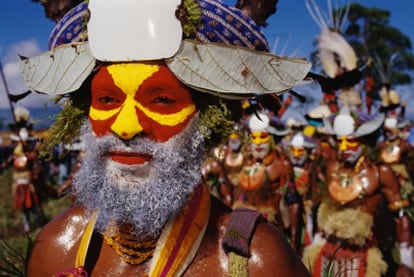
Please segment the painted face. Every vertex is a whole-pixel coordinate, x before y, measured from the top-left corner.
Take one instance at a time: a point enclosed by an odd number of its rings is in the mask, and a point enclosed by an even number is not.
[[[307,156],[307,152],[305,148],[303,147],[294,146],[290,146],[289,149],[290,154],[289,157],[292,163],[298,165],[303,165],[303,164],[306,160]]]
[[[158,142],[164,142],[182,131],[196,112],[189,90],[169,71],[165,65],[137,63],[121,63],[101,67],[92,80],[92,99],[89,117],[94,132],[98,137],[114,133],[124,140],[129,140],[139,134]]]
[[[360,156],[362,152],[361,144],[356,139],[347,137],[346,136],[342,136],[337,138],[338,142],[338,149],[341,156],[344,160],[350,163],[352,163],[356,161]]]
[[[384,128],[385,132],[385,136],[388,141],[392,141],[398,138],[399,137],[399,133],[398,129],[392,128]]]
[[[253,131],[250,135],[252,156],[256,159],[263,159],[267,156],[270,151],[270,147],[271,147],[270,143],[271,139],[271,135],[269,133],[265,132],[257,131]]]
[[[229,136],[228,145],[233,152],[237,152],[240,151],[241,145],[241,141],[240,137],[236,134],[232,134]]]

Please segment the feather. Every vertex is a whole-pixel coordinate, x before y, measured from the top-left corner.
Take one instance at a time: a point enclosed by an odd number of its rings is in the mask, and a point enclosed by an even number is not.
[[[320,10],[318,5],[315,2],[315,0],[306,0],[305,2],[306,8],[307,6],[308,11],[312,18],[317,24],[321,29],[328,28],[329,26],[329,20],[327,20]]]
[[[306,76],[317,81],[321,87],[322,92],[330,92],[334,91],[348,87],[351,87],[359,83],[363,75],[359,68],[346,72],[333,78],[326,77],[310,72]]]
[[[352,47],[349,44],[339,33],[324,29],[318,38],[318,46],[320,59],[325,70],[329,77],[333,78],[333,77],[337,76],[340,69],[345,69],[348,71],[355,69],[357,66],[357,59],[356,54]]]
[[[16,95],[8,94],[9,98],[12,102],[16,103],[20,100],[24,98],[32,92],[30,91],[30,90],[23,93]]]

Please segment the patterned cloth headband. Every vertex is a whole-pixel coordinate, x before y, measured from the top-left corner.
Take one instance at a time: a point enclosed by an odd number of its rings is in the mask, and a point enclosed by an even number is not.
[[[262,51],[269,51],[268,43],[263,33],[257,24],[240,10],[236,8],[214,0],[200,0],[199,5],[201,9],[201,19],[195,34],[194,38],[204,43],[213,42],[223,43],[227,45],[241,46]],[[78,42],[86,39],[85,33],[87,20],[89,15],[88,10],[88,4],[84,2],[75,7],[65,14],[52,31],[49,38],[49,49],[52,49],[60,45],[74,42]]]

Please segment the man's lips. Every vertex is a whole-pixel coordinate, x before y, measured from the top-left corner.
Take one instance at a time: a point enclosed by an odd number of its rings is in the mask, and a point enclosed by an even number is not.
[[[112,160],[119,163],[131,165],[136,164],[143,164],[148,161],[152,160],[152,156],[148,154],[135,153],[131,152],[114,151],[107,153],[107,156],[111,157]]]
[[[264,150],[264,148],[260,147],[256,147],[255,146],[254,151],[259,152],[265,151]]]

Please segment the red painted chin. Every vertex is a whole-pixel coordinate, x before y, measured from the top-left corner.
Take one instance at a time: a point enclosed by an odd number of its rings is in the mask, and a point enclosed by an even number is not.
[[[135,153],[125,152],[111,152],[107,155],[114,161],[123,164],[131,165],[144,164],[144,163],[152,160],[152,156],[151,155]]]

